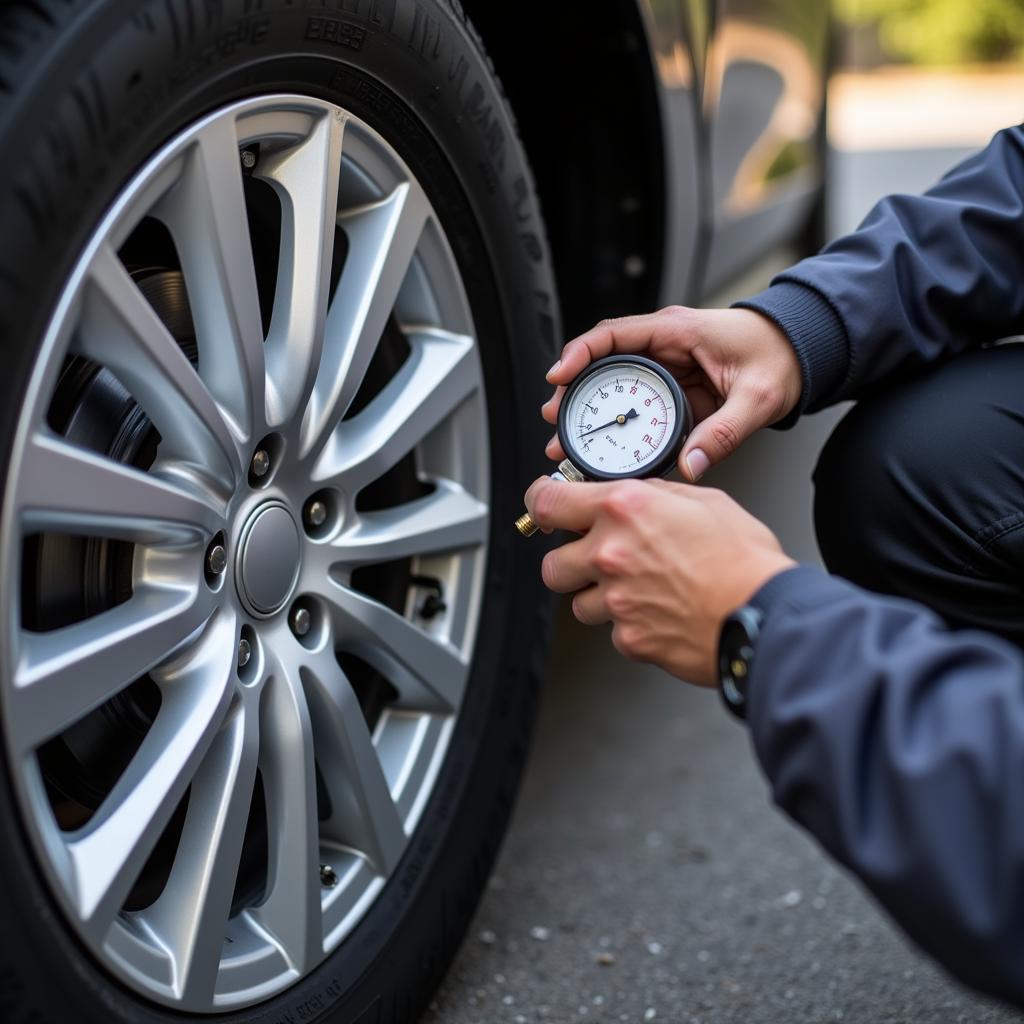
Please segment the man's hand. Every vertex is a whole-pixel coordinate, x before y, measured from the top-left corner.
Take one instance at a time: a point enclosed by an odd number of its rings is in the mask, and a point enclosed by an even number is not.
[[[795,564],[782,550],[772,532],[721,491],[659,481],[626,481],[619,483],[563,483],[545,477],[532,484],[525,501],[532,518],[544,529],[568,529],[584,536],[547,554],[542,569],[545,584],[557,593],[576,593],[573,603],[574,616],[588,626],[613,622],[613,642],[620,653],[635,660],[649,662],[686,681],[711,686],[717,680],[716,651],[722,624],[727,615],[748,601],[769,579]]]
[[[558,386],[554,396],[541,408],[545,420],[555,425],[564,389],[591,361],[611,354],[632,353],[645,354],[668,369],[678,380],[692,407],[698,423],[680,457],[680,470],[685,479],[696,482],[708,468],[734,452],[755,431],[785,417],[798,403],[802,388],[801,373],[795,352],[783,332],[761,314],[745,309],[711,310],[671,307],[655,313],[604,322],[566,345],[559,360],[548,374],[547,381]],[[547,454],[556,461],[566,457],[556,437],[547,446]]]

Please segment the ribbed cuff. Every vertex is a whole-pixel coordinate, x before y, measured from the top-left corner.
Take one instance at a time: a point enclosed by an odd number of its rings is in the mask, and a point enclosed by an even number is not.
[[[848,338],[843,322],[830,303],[815,289],[782,277],[761,293],[733,304],[733,308],[748,308],[767,316],[785,333],[793,346],[799,361],[803,385],[801,398],[793,413],[776,426],[783,428],[791,426],[805,411],[823,406],[839,389],[846,377],[849,361]]]

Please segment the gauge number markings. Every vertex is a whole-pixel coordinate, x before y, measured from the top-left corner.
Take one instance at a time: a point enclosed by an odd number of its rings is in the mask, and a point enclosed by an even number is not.
[[[600,437],[586,436],[596,430],[588,415],[596,420],[602,407],[596,403],[608,399],[613,391],[623,396],[627,391],[631,398],[641,397],[643,411],[654,410],[644,425],[648,428],[639,441],[648,448],[633,447],[632,457],[636,464],[642,464],[655,454],[667,435],[673,407],[661,392],[647,381],[638,376],[634,378],[614,377],[614,384],[602,380],[588,390],[586,397],[580,396],[578,412],[574,417],[577,442],[581,442],[581,453],[590,457],[586,461],[593,463],[594,450],[599,441],[625,452],[629,452],[629,446],[621,444],[615,434],[634,418],[639,420],[644,417],[633,408],[626,410],[617,409],[607,427],[612,428]],[[605,463],[606,455],[599,455],[596,462]],[[619,470],[625,474],[629,469],[624,463]],[[641,392],[649,393],[648,397],[642,397]]]

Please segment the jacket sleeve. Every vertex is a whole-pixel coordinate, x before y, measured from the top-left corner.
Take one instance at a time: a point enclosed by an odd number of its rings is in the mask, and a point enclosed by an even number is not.
[[[982,632],[951,632],[929,611],[908,602],[874,596],[812,568],[796,568],[773,579],[753,600],[765,615],[749,682],[749,715],[754,745],[778,804],[817,838],[841,862],[852,869],[914,939],[964,981],[992,994],[1024,1005],[1024,659],[1020,650]]]
[[[766,291],[735,305],[759,311],[777,323],[792,341],[801,364],[804,388],[798,414],[861,395],[878,383],[947,355],[1024,331],[1024,126],[1000,131],[985,149],[965,160],[922,196],[894,195],[879,202],[855,232],[835,240],[818,255],[808,258],[776,277]]]

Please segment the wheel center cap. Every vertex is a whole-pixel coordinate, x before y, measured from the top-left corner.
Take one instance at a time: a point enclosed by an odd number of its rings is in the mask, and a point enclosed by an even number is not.
[[[286,603],[293,590],[299,575],[301,548],[298,526],[288,509],[283,504],[269,503],[258,508],[252,515],[244,528],[240,544],[236,575],[239,591],[243,600],[256,614],[266,616],[274,613]]]

